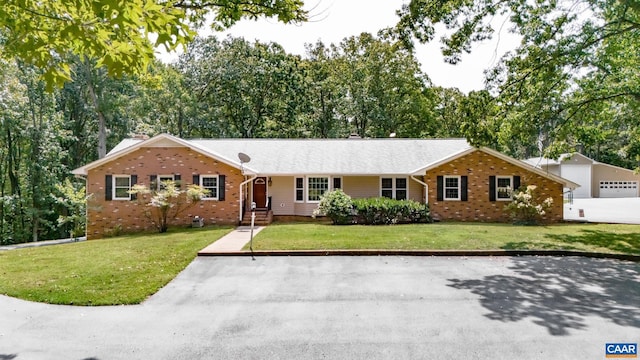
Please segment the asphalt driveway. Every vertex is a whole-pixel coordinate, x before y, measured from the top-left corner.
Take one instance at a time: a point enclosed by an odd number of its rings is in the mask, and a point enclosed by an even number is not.
[[[199,257],[172,282],[140,306],[90,307],[57,306],[28,302],[0,296],[0,359],[66,359],[418,359],[604,359],[605,342],[640,342],[640,264],[601,259],[541,257],[451,258],[382,257],[260,257],[253,261],[248,257]]]

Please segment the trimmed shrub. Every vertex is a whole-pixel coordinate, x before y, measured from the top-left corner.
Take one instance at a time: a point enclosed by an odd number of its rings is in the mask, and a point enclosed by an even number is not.
[[[313,211],[313,217],[321,215],[326,216],[332,220],[333,224],[342,225],[352,223],[353,214],[353,206],[351,197],[339,189],[336,189],[325,193],[321,198],[317,208]]]
[[[396,200],[383,197],[378,198],[356,199],[353,202],[356,214],[356,222],[360,224],[376,225],[383,224],[414,223],[426,223],[431,221],[428,205],[419,203],[411,200]]]

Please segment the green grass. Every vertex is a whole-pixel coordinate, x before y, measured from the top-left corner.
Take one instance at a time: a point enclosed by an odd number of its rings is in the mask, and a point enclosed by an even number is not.
[[[34,301],[57,304],[94,305],[137,304],[156,292],[170,281],[194,259],[198,251],[230,231],[232,227],[215,227],[201,229],[175,230],[162,234],[146,234],[125,236],[60,245],[5,251],[0,251],[0,294]]]
[[[230,231],[230,226],[200,229],[174,230],[164,234],[142,234],[52,246],[5,251],[0,252],[0,294],[40,302],[59,304],[94,305],[138,304],[156,292],[170,281],[193,260],[197,252]],[[640,225],[584,224],[565,224],[549,226],[516,226],[504,224],[455,223],[382,226],[338,226],[316,223],[271,224],[255,237],[253,245],[255,250],[364,249],[436,250],[557,249],[640,255]]]
[[[296,224],[272,224],[259,233],[254,239],[253,246],[254,250],[370,249],[433,250],[485,250],[508,249],[528,250],[535,249],[555,249],[613,253],[640,254],[640,225],[600,224],[561,224],[549,226],[518,226],[507,224],[456,223],[417,224],[385,226],[364,226],[358,225],[340,226],[312,223],[300,223]]]

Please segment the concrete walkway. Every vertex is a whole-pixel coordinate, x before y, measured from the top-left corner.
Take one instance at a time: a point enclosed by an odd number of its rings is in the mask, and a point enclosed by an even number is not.
[[[251,239],[251,226],[241,226],[237,228],[205,248],[198,253],[199,255],[215,253],[234,252],[240,251]],[[253,235],[257,235],[264,227],[254,226]]]

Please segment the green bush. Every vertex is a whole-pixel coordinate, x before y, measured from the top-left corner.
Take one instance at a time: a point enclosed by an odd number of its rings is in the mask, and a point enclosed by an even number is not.
[[[419,203],[411,200],[396,200],[383,197],[378,198],[356,199],[353,202],[356,214],[356,222],[362,224],[374,225],[383,224],[412,223],[425,223],[431,221],[428,205]]]
[[[333,224],[338,224],[340,225],[352,223],[352,218],[353,206],[351,197],[339,189],[326,192],[321,198],[317,209],[314,210],[313,217],[320,215],[326,216],[332,220]]]
[[[513,197],[513,201],[505,206],[505,210],[509,212],[514,224],[521,225],[538,225],[541,221],[543,217],[552,207],[553,201],[552,197],[542,200],[537,196],[535,185],[530,185],[514,192]]]

